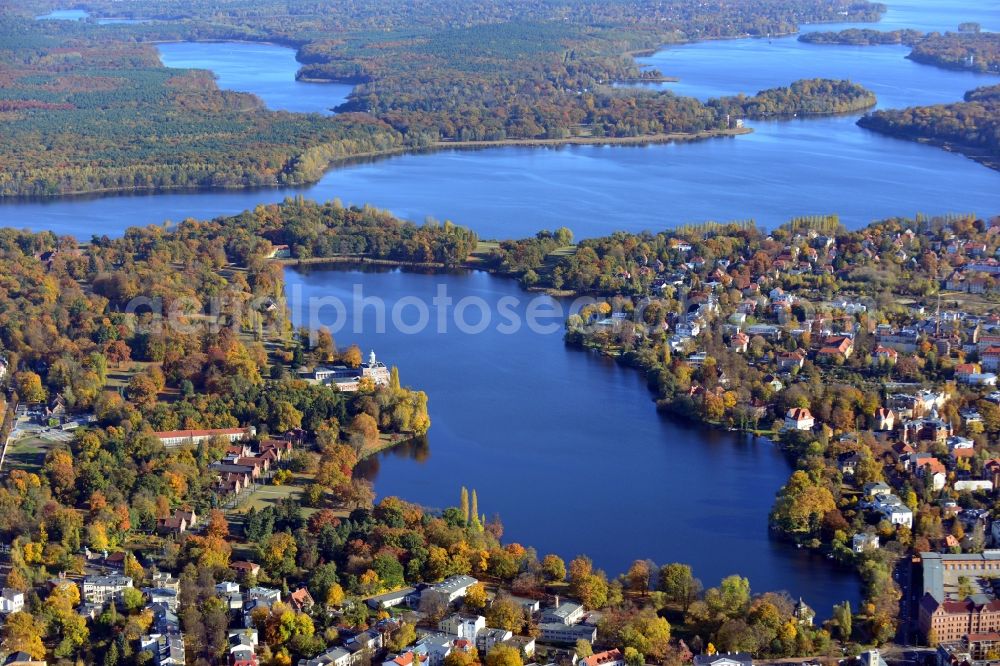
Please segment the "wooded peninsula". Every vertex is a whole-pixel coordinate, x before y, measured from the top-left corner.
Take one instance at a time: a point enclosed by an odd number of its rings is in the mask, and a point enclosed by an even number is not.
[[[403,1],[355,3],[343,12],[326,12],[306,1],[290,13],[263,1],[250,10],[216,11],[216,3],[158,3],[155,11],[143,2],[86,3],[94,18],[83,21],[36,21],[33,16],[55,7],[39,0],[0,9],[0,148],[7,159],[0,174],[0,196],[45,196],[85,192],[274,186],[314,182],[334,159],[430,147],[446,141],[496,141],[514,139],[586,139],[676,135],[704,136],[730,129],[719,108],[663,92],[614,86],[614,82],[656,79],[659,73],[639,68],[630,54],[668,44],[710,38],[788,33],[804,21],[874,20],[883,7],[841,0],[832,4],[811,0],[764,0],[742,4],[681,2],[515,3],[513,21],[499,5],[440,3],[418,9]],[[298,49],[302,77],[359,84],[340,114],[332,117],[270,112],[253,96],[219,90],[207,72],[162,68],[153,44],[178,40],[244,40],[281,43]],[[105,26],[95,22],[102,15],[149,21]],[[845,109],[842,100],[832,99],[809,108]]]

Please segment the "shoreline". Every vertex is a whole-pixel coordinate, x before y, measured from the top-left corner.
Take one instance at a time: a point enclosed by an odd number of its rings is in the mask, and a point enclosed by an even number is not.
[[[450,149],[467,150],[507,147],[557,147],[567,145],[631,145],[635,146],[694,141],[738,136],[752,133],[754,129],[746,127],[723,130],[716,130],[687,134],[683,133],[644,135],[632,137],[571,137],[560,139],[508,139],[488,141],[440,141],[427,146],[417,147],[406,146],[376,151],[370,151],[337,158],[330,161],[318,177],[307,180],[270,186],[218,187],[174,187],[108,188],[77,190],[49,195],[0,195],[0,204],[39,201],[49,202],[61,199],[113,196],[151,195],[173,193],[192,193],[271,191],[284,188],[308,187],[316,184],[327,174],[338,166],[347,164],[354,160],[380,159],[409,154],[421,154]]]

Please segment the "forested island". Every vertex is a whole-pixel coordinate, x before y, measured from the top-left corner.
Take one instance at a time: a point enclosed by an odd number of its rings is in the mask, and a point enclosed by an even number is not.
[[[668,3],[515,3],[511,16],[493,4],[471,7],[443,3],[425,12],[402,2],[359,3],[344,12],[324,12],[306,3],[291,14],[264,3],[254,9],[228,12],[212,3],[168,3],[153,10],[141,2],[85,3],[92,15],[153,19],[144,23],[100,25],[93,22],[37,21],[32,17],[54,7],[49,1],[0,8],[0,111],[4,124],[0,148],[8,159],[0,176],[0,196],[45,195],[106,191],[271,186],[314,181],[333,160],[354,155],[375,155],[454,142],[630,138],[703,137],[730,131],[723,114],[696,101],[661,92],[614,87],[612,83],[661,76],[638,67],[630,53],[695,39],[788,33],[803,21],[874,20],[884,8],[869,3],[767,0],[748,5]],[[220,91],[204,72],[169,70],[159,65],[153,42],[203,39],[275,42],[298,48],[302,78],[359,83],[339,116],[327,117],[269,112],[252,96]]]
[[[713,106],[727,115],[756,119],[832,114],[858,112],[875,106],[877,99],[872,92],[850,81],[822,79],[810,79],[793,82],[791,86],[764,90],[751,97],[741,96],[726,97],[708,102],[708,106]]]
[[[820,45],[850,45],[857,46],[901,44],[912,47],[908,58],[920,63],[951,69],[976,71],[985,73],[1000,71],[1000,33],[982,32],[975,26],[958,32],[924,33],[909,29],[890,31],[882,31],[871,29],[848,29],[837,32],[812,32],[801,35],[798,41]]]
[[[798,40],[805,43],[821,45],[838,45],[861,46],[894,44],[911,45],[925,37],[925,33],[917,30],[907,29],[888,31],[882,31],[874,29],[862,29],[853,28],[835,32],[829,31],[817,31],[805,33],[799,36]]]
[[[859,119],[858,123],[861,127],[900,138],[931,143],[963,154],[991,168],[1000,169],[1000,86],[990,86],[976,89],[965,94],[964,101],[950,104],[908,108],[900,110],[880,110]]]

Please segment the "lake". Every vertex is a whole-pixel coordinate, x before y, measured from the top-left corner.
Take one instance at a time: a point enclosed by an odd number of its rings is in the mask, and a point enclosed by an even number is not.
[[[54,10],[44,15],[35,16],[35,20],[53,20],[76,21],[82,21],[90,17],[90,13],[82,9],[61,9]],[[145,19],[135,19],[115,17],[96,18],[96,23],[100,25],[129,24],[135,24],[147,22]]]
[[[874,134],[855,126],[856,114],[843,117],[752,122],[753,135],[691,143],[633,147],[586,146],[435,151],[338,166],[312,186],[258,191],[176,193],[0,203],[0,222],[13,226],[43,228],[87,238],[94,233],[118,234],[129,225],[231,214],[300,193],[322,201],[338,197],[348,203],[372,203],[418,222],[432,216],[472,227],[484,237],[528,236],[540,229],[567,226],[580,238],[606,234],[613,230],[660,229],[694,221],[752,219],[771,227],[796,216],[837,213],[848,226],[857,227],[887,216],[963,212],[991,215],[1000,210],[1000,174],[955,153]],[[919,65],[905,59],[904,46],[858,47],[804,45],[794,37],[714,41],[667,48],[642,61],[682,80],[665,87],[701,99],[787,84],[798,78],[820,76],[855,79],[875,91],[883,107],[955,101],[971,88],[997,82],[1000,78]],[[160,46],[165,64],[211,68],[228,87],[260,95],[274,109],[302,103],[316,111],[342,102],[346,86],[296,83],[293,50],[271,45],[203,43]],[[927,28],[944,29],[966,19],[989,23],[997,8],[995,1],[978,6],[944,2],[936,9],[923,1],[890,6],[889,17]]]
[[[302,113],[319,113],[331,116],[333,108],[345,102],[354,86],[345,84],[307,82],[297,81],[294,76],[299,66],[293,49],[264,44],[242,43],[169,43],[158,46],[162,63],[170,68],[197,68],[210,69],[215,75],[220,88],[253,93],[260,97],[269,108]]]
[[[584,552],[613,576],[625,571],[634,559],[689,562],[708,587],[731,573],[747,575],[755,591],[784,590],[804,598],[826,617],[835,603],[861,598],[857,577],[822,558],[770,538],[766,520],[776,492],[792,469],[778,449],[768,441],[677,422],[658,415],[642,374],[598,355],[564,347],[559,324],[549,333],[535,332],[525,325],[506,335],[497,311],[501,299],[508,299],[517,318],[525,323],[532,294],[521,291],[515,281],[479,272],[436,274],[398,270],[286,270],[287,291],[295,325],[330,325],[339,347],[358,342],[366,356],[372,347],[383,362],[399,365],[402,383],[428,392],[432,426],[425,446],[406,446],[385,453],[362,467],[381,497],[394,494],[436,508],[457,505],[461,486],[477,489],[480,512],[502,516],[506,538],[569,558]],[[391,309],[403,299],[427,304],[430,327],[410,335],[391,325]],[[333,307],[322,312],[320,320],[308,317],[306,303],[317,297],[340,299],[351,317],[338,320]],[[490,324],[478,335],[459,331],[454,314],[464,299],[481,299],[464,310],[461,320],[473,326],[481,321],[481,306],[492,312]],[[364,297],[382,300],[390,324],[379,334],[376,307],[367,303],[360,318],[354,317],[355,289]],[[558,306],[568,312],[570,302],[537,295],[542,313]],[[455,301],[450,311],[431,307],[440,287]],[[417,321],[415,306],[409,305],[400,317],[409,326]],[[560,323],[562,317],[540,320],[540,324]],[[438,324],[440,312],[445,312],[445,326]]]

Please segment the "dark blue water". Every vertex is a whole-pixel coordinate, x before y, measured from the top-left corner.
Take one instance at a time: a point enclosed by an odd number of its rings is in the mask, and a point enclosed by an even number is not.
[[[239,43],[171,43],[158,46],[161,60],[165,66],[173,68],[205,68],[213,71],[221,88],[257,94],[269,108],[304,113],[332,114],[332,109],[346,101],[354,86],[344,84],[303,82],[295,80],[294,75],[300,65],[296,60],[294,50],[265,44]]]
[[[563,346],[560,325],[547,335],[523,325],[508,335],[498,309],[501,299],[518,299],[509,310],[525,323],[530,295],[520,290],[515,282],[476,271],[442,275],[398,271],[286,271],[287,291],[295,325],[330,325],[339,347],[355,342],[376,351],[380,359],[400,367],[402,382],[428,392],[432,425],[426,447],[404,448],[381,455],[364,469],[381,496],[394,494],[435,508],[457,505],[461,485],[477,489],[480,512],[503,517],[506,538],[569,558],[585,552],[613,576],[626,570],[634,559],[689,562],[708,586],[733,572],[748,576],[755,590],[789,590],[827,615],[835,602],[860,598],[857,577],[824,559],[768,538],[767,517],[777,489],[786,481],[791,467],[769,441],[682,424],[659,416],[641,374],[599,356]],[[392,307],[406,297],[427,304],[429,326],[417,334],[404,334],[392,326]],[[480,298],[492,314],[490,324],[478,335],[460,332],[453,312],[465,298]],[[368,304],[359,319],[353,318],[356,284],[365,298],[377,297],[385,303],[386,333],[377,333],[377,309]],[[308,317],[310,297],[334,297],[345,304],[346,316],[339,319],[333,306],[322,310],[318,319]],[[432,302],[441,287],[454,302],[449,310],[433,309]],[[569,308],[571,303],[538,295],[540,309]],[[480,310],[472,304],[463,313],[470,326],[481,322]],[[408,305],[401,316],[405,325],[418,322],[416,306]],[[562,321],[561,317],[538,320],[541,325]],[[439,311],[448,325],[439,329]]]

